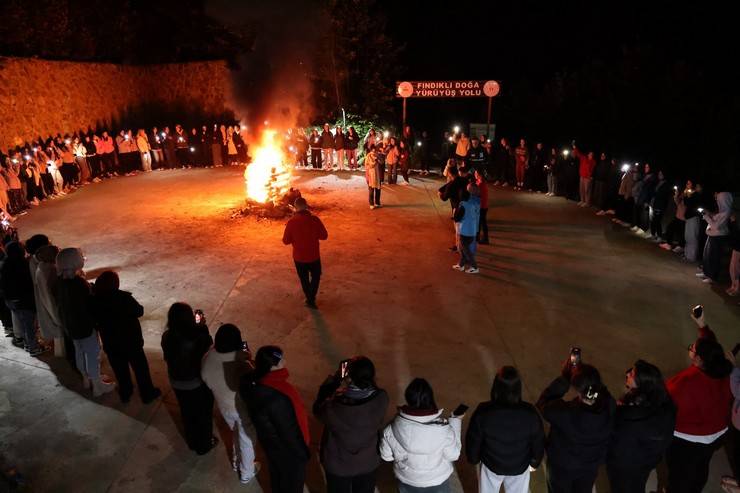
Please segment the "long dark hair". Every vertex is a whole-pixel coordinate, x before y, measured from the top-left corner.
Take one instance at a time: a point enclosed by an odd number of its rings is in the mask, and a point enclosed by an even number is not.
[[[491,392],[491,400],[497,404],[512,405],[521,403],[521,395],[522,385],[519,373],[514,366],[503,366],[497,372],[492,385]]]
[[[186,330],[195,326],[195,319],[193,309],[188,304],[181,302],[176,302],[171,305],[167,315],[167,328],[174,331]]]
[[[281,348],[277,346],[271,346],[269,345],[260,347],[255,356],[255,369],[253,375],[253,380],[257,382],[269,373],[273,367],[279,364],[283,357],[283,352]]]
[[[705,337],[697,340],[694,346],[696,355],[700,357],[702,361],[701,369],[709,376],[713,378],[723,378],[728,376],[732,371],[733,366],[726,358],[722,347],[717,341]]]
[[[666,388],[662,373],[657,367],[643,360],[638,360],[633,364],[634,372],[634,379],[637,387],[628,391],[622,399],[622,404],[650,407],[659,407],[666,403],[670,398]]]
[[[438,408],[434,399],[433,391],[429,383],[424,378],[415,378],[407,387],[404,394],[408,407],[418,410],[437,410]]]

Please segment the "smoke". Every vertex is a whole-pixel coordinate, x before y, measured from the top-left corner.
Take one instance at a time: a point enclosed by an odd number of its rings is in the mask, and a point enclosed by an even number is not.
[[[319,46],[320,37],[330,26],[323,7],[324,2],[288,0],[275,2],[235,0],[211,0],[208,5],[209,13],[226,24],[242,24],[255,33],[255,42],[249,51],[245,46],[245,51],[237,60],[238,68],[232,72],[233,94],[237,115],[245,123],[251,126],[260,126],[266,119],[271,127],[284,128],[308,125],[314,113],[312,99],[313,87],[311,75]]]

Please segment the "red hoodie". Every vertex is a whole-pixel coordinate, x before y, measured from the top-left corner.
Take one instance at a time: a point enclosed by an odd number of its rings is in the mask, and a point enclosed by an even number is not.
[[[287,245],[293,245],[293,257],[295,261],[305,263],[313,262],[320,259],[319,241],[328,239],[328,234],[323,224],[319,218],[313,215],[308,211],[299,211],[290,219],[286,225],[282,242]]]
[[[595,158],[589,158],[587,154],[583,154],[577,149],[573,149],[573,155],[579,159],[579,176],[582,178],[591,178],[596,164]]]
[[[290,398],[296,417],[297,421],[302,433],[306,445],[310,446],[310,438],[307,413],[300,397],[294,386],[287,381],[289,374],[287,369],[283,368],[278,370],[272,371],[263,377],[259,383],[272,388],[285,395]]]

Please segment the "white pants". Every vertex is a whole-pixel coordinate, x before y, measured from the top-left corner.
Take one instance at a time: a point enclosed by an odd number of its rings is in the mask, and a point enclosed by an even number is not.
[[[322,148],[321,153],[322,151],[323,168],[329,170],[333,169],[334,161],[334,149],[328,149]]]
[[[252,440],[247,432],[239,414],[223,413],[222,411],[222,416],[229,427],[232,431],[233,435],[232,439],[233,443],[233,456],[232,463],[238,470],[242,480],[250,479],[255,475],[254,466],[255,454]]]
[[[528,468],[523,474],[515,476],[505,476],[499,475],[487,469],[485,465],[481,464],[479,493],[499,493],[503,483],[506,493],[528,493],[529,489],[530,473]]]
[[[151,156],[149,152],[141,152],[141,157],[142,167],[143,171],[151,171],[152,169],[152,163]]]

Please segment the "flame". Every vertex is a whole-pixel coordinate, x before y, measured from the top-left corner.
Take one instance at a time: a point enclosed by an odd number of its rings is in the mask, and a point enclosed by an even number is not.
[[[276,130],[265,130],[260,143],[255,150],[252,162],[246,166],[245,175],[246,194],[248,199],[256,202],[263,203],[271,202],[276,205],[290,189],[291,169],[285,162],[285,157],[279,144],[275,142]]]

